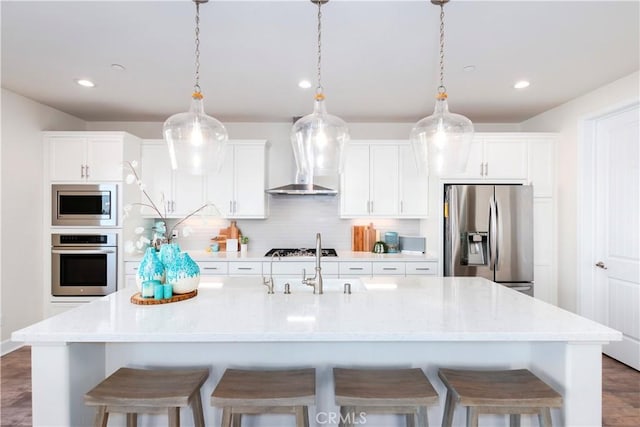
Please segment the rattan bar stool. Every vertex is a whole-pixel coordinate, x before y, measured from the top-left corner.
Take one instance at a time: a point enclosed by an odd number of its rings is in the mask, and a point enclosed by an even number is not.
[[[293,414],[295,418],[297,427],[309,427],[308,406],[315,405],[315,368],[307,369],[273,370],[251,370],[227,369],[223,375],[211,396],[211,405],[223,408],[222,427],[240,427],[242,415],[269,414]]]
[[[208,369],[181,370],[171,369],[144,369],[120,368],[85,394],[85,404],[91,406],[98,406],[95,421],[95,427],[106,427],[109,413],[127,413],[127,427],[137,426],[137,413],[159,414],[164,413],[168,414],[170,427],[176,427],[180,425],[180,408],[191,405],[195,427],[204,427],[204,417],[200,389],[209,376]]]
[[[520,414],[537,414],[540,426],[552,427],[550,408],[562,407],[563,401],[562,396],[541,380],[527,369],[509,370],[494,370],[488,371],[440,369],[438,374],[447,389],[447,395],[442,425],[444,427],[452,426],[454,410],[457,404],[467,407],[467,426],[478,427],[478,415],[483,414],[509,414],[511,427],[520,426]]]
[[[421,426],[428,427],[427,406],[438,403],[438,395],[423,372],[421,368],[395,369],[355,369],[333,368],[335,388],[335,403],[340,406],[341,417],[340,426],[346,427],[363,423],[359,418],[361,413],[365,418],[367,414],[398,414],[406,416],[406,423],[408,427]]]

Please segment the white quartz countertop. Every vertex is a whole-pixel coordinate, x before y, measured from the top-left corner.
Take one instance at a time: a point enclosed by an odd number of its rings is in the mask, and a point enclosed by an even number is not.
[[[438,257],[431,254],[420,254],[392,253],[378,254],[370,252],[361,252],[345,251],[337,250],[338,257],[322,257],[322,262],[375,261],[398,261],[402,262],[413,261],[438,261]],[[264,257],[265,251],[249,251],[244,253],[238,252],[208,252],[201,250],[186,250],[193,260],[201,262],[206,261],[270,261],[272,257]],[[274,258],[274,262],[315,261],[315,257],[307,257],[294,256],[288,257]],[[125,261],[138,261],[142,258],[143,254],[125,254]]]
[[[342,281],[352,282],[355,291],[349,295],[336,290],[328,290],[322,295],[313,295],[308,287],[291,280],[291,295],[279,293],[268,295],[259,278],[221,278],[201,283],[198,296],[181,302],[157,305],[135,305],[129,301],[135,289],[122,290],[13,333],[12,340],[30,343],[63,342],[238,342],[435,341],[569,341],[606,342],[620,339],[622,333],[481,278],[410,277],[406,278],[382,277],[327,281],[326,286],[342,289]],[[363,285],[367,290],[357,291]]]

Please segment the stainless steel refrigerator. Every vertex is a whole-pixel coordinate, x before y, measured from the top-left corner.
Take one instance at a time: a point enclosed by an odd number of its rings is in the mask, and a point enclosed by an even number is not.
[[[519,185],[445,185],[444,234],[444,276],[480,276],[533,296],[533,190],[531,186]]]

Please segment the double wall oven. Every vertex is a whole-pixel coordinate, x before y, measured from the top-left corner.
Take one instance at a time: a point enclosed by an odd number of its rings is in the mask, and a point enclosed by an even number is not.
[[[117,184],[55,184],[51,186],[51,223],[52,227],[51,242],[51,294],[55,297],[103,296],[117,291],[118,263],[118,243],[119,237]]]

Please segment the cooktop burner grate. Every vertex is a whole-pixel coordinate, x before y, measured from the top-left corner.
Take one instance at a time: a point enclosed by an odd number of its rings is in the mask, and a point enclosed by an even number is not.
[[[315,248],[273,248],[266,253],[264,257],[270,257],[276,252],[282,257],[315,257]],[[338,257],[336,250],[329,248],[330,249],[322,248],[322,257]]]

